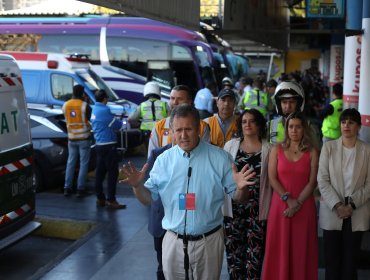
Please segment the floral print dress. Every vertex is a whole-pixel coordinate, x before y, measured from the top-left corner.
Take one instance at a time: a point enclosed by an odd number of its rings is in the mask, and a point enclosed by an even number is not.
[[[229,217],[225,217],[224,223],[225,233],[225,242],[229,276],[231,280],[242,279],[260,279],[264,254],[266,230],[266,221],[259,221],[259,182],[261,167],[261,152],[250,154],[239,149],[235,161],[238,171],[239,171],[247,164],[256,170],[256,184],[249,186],[249,192],[250,196],[248,204],[239,204],[232,201],[233,218]]]

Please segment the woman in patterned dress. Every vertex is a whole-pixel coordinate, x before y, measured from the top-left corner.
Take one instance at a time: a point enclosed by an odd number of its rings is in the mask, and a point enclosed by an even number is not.
[[[225,240],[228,268],[230,279],[260,279],[264,254],[266,227],[266,223],[272,191],[268,184],[267,163],[271,145],[264,140],[266,133],[266,121],[261,113],[255,109],[244,110],[238,121],[238,126],[240,138],[232,139],[226,143],[224,149],[230,153],[233,158],[238,170],[240,170],[247,164],[256,171],[255,185],[249,187],[249,201],[245,204],[238,204],[227,197],[224,210],[225,220],[224,219]]]

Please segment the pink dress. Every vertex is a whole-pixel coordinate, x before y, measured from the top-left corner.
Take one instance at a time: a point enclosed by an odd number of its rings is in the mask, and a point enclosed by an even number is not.
[[[315,203],[313,195],[306,200],[299,211],[291,218],[287,218],[283,216],[283,211],[287,208],[287,204],[283,202],[278,194],[274,191],[269,212],[267,227],[266,248],[262,276],[262,280],[305,280],[318,279],[318,250],[317,227],[317,219]],[[294,162],[287,159],[281,146],[279,146],[278,150],[277,173],[278,179],[285,189],[293,198],[297,198],[300,193],[308,182],[310,174],[310,152],[305,152],[300,159]]]

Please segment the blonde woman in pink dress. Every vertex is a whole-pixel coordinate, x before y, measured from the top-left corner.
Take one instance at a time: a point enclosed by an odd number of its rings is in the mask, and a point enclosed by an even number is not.
[[[318,249],[316,208],[313,193],[315,187],[318,168],[318,151],[312,147],[307,123],[301,113],[293,113],[287,119],[285,129],[285,141],[273,148],[270,154],[268,170],[270,183],[273,189],[273,194],[268,218],[266,244],[266,250],[263,267],[262,280],[316,280],[318,276]]]

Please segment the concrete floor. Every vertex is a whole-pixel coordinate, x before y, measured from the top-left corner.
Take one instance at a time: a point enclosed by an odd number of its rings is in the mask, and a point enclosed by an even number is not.
[[[123,184],[119,184],[117,191],[119,201],[127,204],[127,209],[121,210],[110,210],[96,207],[93,193],[84,198],[79,199],[74,196],[66,198],[60,193],[37,193],[37,215],[50,218],[67,219],[96,223],[96,227],[79,240],[73,243],[69,249],[65,251],[63,257],[57,257],[35,275],[28,279],[61,280],[83,280],[87,279],[100,280],[108,279],[112,280],[119,279],[149,280],[156,279],[156,260],[152,238],[147,231],[147,219],[148,209],[136,200],[130,188]],[[370,270],[360,271],[359,280],[370,279]],[[138,166],[142,166],[145,159],[144,157],[129,158]],[[224,280],[228,279],[226,264],[224,261],[221,279]],[[324,279],[324,269],[318,269],[319,279]],[[89,185],[92,192],[93,178],[90,178]],[[69,230],[73,231],[73,226]]]

